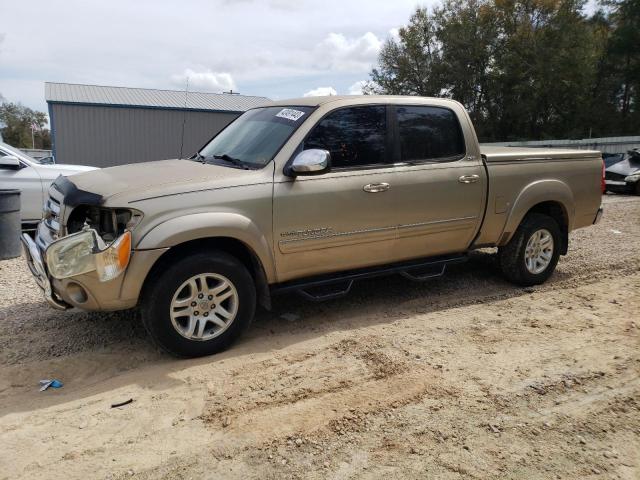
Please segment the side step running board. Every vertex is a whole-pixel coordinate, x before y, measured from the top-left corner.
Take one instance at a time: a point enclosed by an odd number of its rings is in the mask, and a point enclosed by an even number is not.
[[[421,273],[417,273],[415,274],[408,270],[401,271],[400,274],[404,277],[411,280],[419,282],[427,280],[433,278],[441,276],[445,273],[446,268],[447,264],[443,263],[433,268],[427,269]],[[415,268],[411,270],[416,270]]]
[[[307,299],[315,301],[323,301],[338,298],[348,294],[356,280],[371,278],[399,273],[406,278],[415,281],[423,281],[443,275],[447,265],[465,262],[467,258],[466,254],[450,257],[435,257],[414,261],[348,271],[308,278],[275,285],[271,289],[271,294],[280,294],[294,291]]]
[[[300,288],[296,290],[298,294],[309,300],[316,301],[324,301],[339,298],[347,295],[353,286],[354,280],[347,280],[349,281],[327,285],[329,286],[314,287]]]

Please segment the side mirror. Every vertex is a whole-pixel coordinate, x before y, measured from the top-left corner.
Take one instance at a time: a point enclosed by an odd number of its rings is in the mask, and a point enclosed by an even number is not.
[[[0,157],[0,169],[18,170],[21,168],[21,164],[18,158],[12,155],[8,155]]]
[[[317,149],[309,149],[301,152],[294,158],[287,172],[284,172],[289,176],[302,176],[317,175],[329,172],[331,165],[331,158],[330,154],[327,150]]]

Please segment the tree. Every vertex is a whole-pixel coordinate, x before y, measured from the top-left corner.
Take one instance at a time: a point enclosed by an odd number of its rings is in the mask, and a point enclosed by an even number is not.
[[[445,0],[430,13],[426,8],[418,8],[401,30],[398,40],[388,40],[381,52],[377,66],[371,73],[371,92],[401,94],[432,95],[452,97],[463,103],[469,111],[482,141],[571,137],[588,136],[591,130],[594,114],[600,106],[595,101],[594,89],[609,32],[608,22],[600,23],[589,18],[583,12],[584,0]],[[623,0],[636,3],[640,0]]]
[[[14,103],[3,101],[0,105],[0,122],[3,141],[17,148],[32,148],[32,124],[38,125],[38,130],[34,133],[35,148],[51,149],[51,140],[49,130],[44,128],[48,121],[45,113],[33,110],[18,103]]]
[[[594,92],[594,111],[600,112],[598,129],[605,131],[612,123],[617,134],[637,134],[640,128],[640,0],[605,0],[601,2],[602,9],[594,15],[593,22],[600,27],[605,45],[598,69],[597,88]],[[605,110],[608,114],[603,118],[602,114]],[[604,118],[609,122],[602,125]]]
[[[493,61],[492,89],[489,101],[494,105],[489,110],[492,115],[487,119],[491,124],[491,138],[496,139],[538,139],[580,136],[586,134],[584,127],[575,123],[588,101],[597,63],[592,31],[582,11],[584,1],[580,0],[496,0],[494,7],[498,29]]]
[[[374,68],[370,75],[374,85],[369,85],[367,89],[368,93],[380,93],[428,96],[441,95],[443,83],[441,76],[442,64],[441,53],[436,34],[436,25],[433,17],[423,8],[418,8],[411,17],[408,25],[399,29],[399,40],[388,39],[379,54],[379,68]]]
[[[485,0],[446,0],[441,8],[436,8],[433,13],[434,20],[437,25],[437,40],[440,46],[441,56],[441,65],[442,91],[447,95],[463,103],[469,111],[474,122],[482,128],[485,124],[484,120],[487,115],[487,94],[490,89],[492,66],[492,60],[496,46],[497,26],[493,9],[491,3]],[[484,133],[479,131],[480,136]]]

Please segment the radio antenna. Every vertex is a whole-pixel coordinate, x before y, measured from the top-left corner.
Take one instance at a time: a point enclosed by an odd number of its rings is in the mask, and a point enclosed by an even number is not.
[[[186,115],[188,97],[189,77],[187,77],[186,82],[185,94],[183,114],[182,131],[181,137],[180,156],[179,158],[182,159],[183,155],[184,137],[185,133]]]

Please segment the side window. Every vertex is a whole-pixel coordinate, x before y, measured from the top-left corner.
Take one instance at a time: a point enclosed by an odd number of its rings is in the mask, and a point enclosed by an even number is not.
[[[400,158],[402,162],[428,160],[434,161],[441,160],[449,160],[462,157],[465,152],[464,138],[457,118],[453,111],[446,108],[422,106],[398,106],[396,110],[397,114],[400,149]]]
[[[314,127],[304,143],[303,150],[318,148],[327,150],[331,153],[332,167],[337,168],[348,168],[387,163],[386,146],[386,106],[360,106],[348,108],[340,109],[330,114]]]

